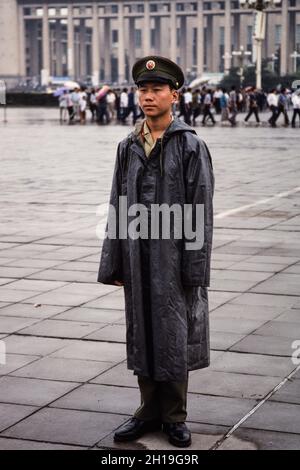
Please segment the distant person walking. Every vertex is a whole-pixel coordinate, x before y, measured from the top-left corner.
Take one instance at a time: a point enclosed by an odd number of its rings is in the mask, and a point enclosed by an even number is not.
[[[128,89],[126,88],[124,88],[120,96],[120,113],[121,121],[124,125],[126,123],[126,119],[128,115],[129,100],[128,93]]]
[[[188,88],[186,92],[184,94],[184,102],[185,108],[184,119],[186,123],[186,124],[191,125],[192,107],[192,103],[193,99],[192,95],[191,88]]]
[[[230,117],[228,119],[230,122],[232,126],[236,126],[236,122],[237,110],[237,96],[236,87],[233,85],[232,84],[231,90],[229,94],[229,100],[228,105],[230,113]]]
[[[204,100],[203,105],[204,103],[203,114],[202,124],[204,127],[206,123],[206,119],[210,119],[214,125],[216,122],[213,115],[211,111],[212,105],[212,99],[211,90],[208,89],[204,97]]]
[[[282,88],[278,98],[278,112],[274,122],[275,122],[276,125],[276,122],[281,114],[283,114],[284,118],[284,122],[285,126],[288,126],[289,124],[289,119],[287,109],[288,111],[288,103],[287,92],[286,88]]]
[[[229,121],[229,110],[228,106],[229,100],[229,96],[225,88],[222,89],[222,94],[220,98],[221,116],[221,122],[224,122]]]
[[[276,120],[278,112],[278,98],[277,91],[276,89],[272,89],[270,93],[267,96],[267,103],[272,113],[272,114],[268,121],[269,123],[272,127],[276,127]]]
[[[60,117],[60,121],[61,123],[67,120],[68,109],[67,100],[67,90],[64,90],[62,94],[59,96],[59,105]]]
[[[295,92],[292,96],[293,112],[292,120],[291,124],[294,129],[296,126],[296,118],[298,115],[299,121],[299,125],[300,123],[300,94],[299,94]],[[299,89],[298,91],[300,91]]]
[[[247,123],[252,114],[254,114],[257,123],[260,123],[260,121],[258,113],[258,98],[257,93],[255,87],[253,87],[250,90],[249,94],[248,92],[248,104],[249,108],[248,113],[244,120]]]

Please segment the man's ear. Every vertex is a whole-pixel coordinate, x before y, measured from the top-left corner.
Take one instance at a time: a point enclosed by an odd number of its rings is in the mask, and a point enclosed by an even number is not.
[[[173,103],[177,102],[178,100],[179,94],[177,90],[173,89],[172,92],[173,99]]]

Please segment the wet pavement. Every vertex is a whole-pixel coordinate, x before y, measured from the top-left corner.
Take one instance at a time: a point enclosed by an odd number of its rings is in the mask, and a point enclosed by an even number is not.
[[[88,448],[171,449],[164,434],[158,433],[146,436],[134,443],[123,445],[113,444],[112,431],[128,419],[140,403],[136,378],[126,367],[123,289],[96,283],[101,243],[96,234],[97,227],[104,224],[117,142],[129,133],[128,126],[58,125],[58,110],[8,109],[6,124],[0,122],[1,151],[0,160],[0,449],[84,449]],[[212,281],[210,289],[211,367],[189,374],[188,419],[193,435],[193,449],[298,449],[300,445],[300,364],[300,280],[300,186],[299,129],[250,126],[226,127],[197,127],[198,134],[207,142],[212,154],[216,180],[215,205],[215,222]]]

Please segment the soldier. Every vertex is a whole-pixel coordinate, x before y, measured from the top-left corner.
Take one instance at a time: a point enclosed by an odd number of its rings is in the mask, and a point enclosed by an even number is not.
[[[186,234],[178,238],[174,237],[174,218],[169,237],[113,237],[105,236],[97,281],[106,284],[124,286],[126,322],[127,366],[137,376],[142,402],[131,419],[115,432],[114,439],[119,442],[132,441],[149,432],[163,429],[172,444],[179,447],[188,447],[191,443],[191,434],[185,423],[187,414],[186,410],[188,378],[189,371],[208,367],[210,362],[207,288],[210,281],[210,261],[212,244],[214,179],[211,157],[207,146],[191,127],[172,115],[172,106],[178,99],[178,89],[184,84],[184,76],[180,67],[169,59],[158,56],[146,56],[133,65],[132,76],[138,88],[140,106],[146,117],[127,138],[121,141],[118,147],[110,198],[110,203],[116,210],[116,221],[122,212],[119,196],[126,196],[129,210],[136,203],[146,208],[148,219],[152,224],[152,209],[154,205],[191,205],[194,218],[197,205],[204,207],[203,234],[202,244],[191,249]],[[126,217],[131,218],[127,211]]]

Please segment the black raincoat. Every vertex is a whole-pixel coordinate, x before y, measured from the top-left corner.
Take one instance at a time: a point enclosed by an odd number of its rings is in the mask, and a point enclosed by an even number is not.
[[[204,204],[204,242],[201,249],[187,251],[184,236],[180,239],[175,239],[171,224],[171,237],[167,239],[133,239],[129,236],[125,239],[106,237],[103,245],[97,281],[106,284],[114,284],[116,280],[124,283],[126,321],[127,367],[138,375],[150,377],[157,381],[186,381],[188,371],[206,367],[210,364],[208,302],[207,291],[210,281],[210,265],[213,225],[213,204],[214,179],[211,157],[207,146],[190,126],[175,118],[161,138],[157,140],[155,145],[148,158],[145,153],[138,132],[134,131],[118,145],[110,201],[117,213],[117,234],[118,232],[119,195],[127,196],[128,209],[132,204],[142,203],[150,213],[151,204],[181,204],[192,204],[193,212],[196,204]],[[127,215],[129,223],[133,218]]]

